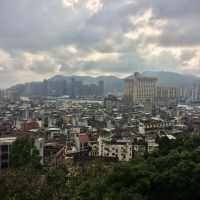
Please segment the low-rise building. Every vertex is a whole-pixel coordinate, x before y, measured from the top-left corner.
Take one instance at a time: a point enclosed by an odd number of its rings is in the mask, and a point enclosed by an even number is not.
[[[88,149],[88,145],[89,139],[88,135],[85,133],[79,133],[81,134],[76,134],[74,135],[74,139],[75,145],[77,152],[83,151]]]
[[[120,139],[119,140],[113,139],[109,137],[107,138],[99,137],[98,140],[99,146],[98,151],[99,149],[99,156],[104,157],[111,157],[118,158],[119,161],[128,161],[132,159],[133,157],[133,146],[131,141],[130,140]]]
[[[0,138],[0,169],[8,168],[10,165],[10,152],[12,143],[16,140],[16,137],[2,137],[4,138]]]

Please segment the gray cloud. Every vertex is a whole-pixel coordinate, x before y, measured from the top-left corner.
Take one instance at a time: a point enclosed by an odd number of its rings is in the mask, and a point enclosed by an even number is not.
[[[191,59],[196,55],[196,51],[194,50],[187,50],[183,51],[181,55],[181,59],[184,61],[187,61]]]
[[[199,16],[200,5],[200,1],[196,0],[184,0],[168,1],[164,1],[160,0],[156,1],[151,0],[152,3],[151,4],[154,11],[156,17],[169,19],[169,18],[173,19],[174,17],[175,21],[177,18],[184,18],[194,16]]]
[[[71,0],[0,0],[0,87],[8,86],[17,82],[31,81],[36,79],[40,80],[58,74],[89,74],[93,75],[104,74],[122,75],[132,73],[136,70],[140,71],[147,70],[163,69],[168,70],[196,72],[200,51],[200,39],[199,35],[200,27],[199,23],[200,15],[200,2],[196,0],[157,1],[149,0],[79,0],[75,1]],[[96,1],[96,7],[91,6],[91,1]]]

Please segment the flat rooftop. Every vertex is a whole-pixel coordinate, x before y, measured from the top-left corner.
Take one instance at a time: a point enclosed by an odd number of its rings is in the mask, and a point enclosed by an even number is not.
[[[5,144],[10,144],[14,142],[16,139],[16,137],[1,137],[0,140],[0,144],[4,144],[7,143]]]

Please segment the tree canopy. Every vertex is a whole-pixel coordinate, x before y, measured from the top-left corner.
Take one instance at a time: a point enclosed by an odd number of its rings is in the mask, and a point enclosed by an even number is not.
[[[27,136],[22,136],[24,137],[18,137],[14,143],[12,145],[10,155],[10,163],[11,167],[15,168],[26,167],[30,167],[35,168],[40,166],[40,159],[39,153],[35,146],[34,145],[34,140],[31,138]]]
[[[180,138],[176,140],[167,140],[163,137],[160,141],[160,147],[159,151],[144,158],[138,158],[130,162],[111,164],[100,162],[93,162],[80,168],[76,168],[74,172],[63,167],[47,169],[48,168],[39,171],[25,170],[18,170],[14,173],[10,173],[9,175],[0,176],[0,196],[4,199],[16,199],[14,200],[29,199],[34,200],[38,199],[69,200],[67,199],[78,200],[159,200],[186,200],[190,199],[195,200],[200,200],[200,138],[196,137],[190,138]]]

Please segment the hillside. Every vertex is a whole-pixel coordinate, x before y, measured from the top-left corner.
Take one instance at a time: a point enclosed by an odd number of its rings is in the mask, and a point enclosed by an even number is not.
[[[200,82],[200,78],[192,75],[182,74],[171,72],[167,72],[161,71],[157,72],[147,71],[143,73],[146,76],[154,76],[158,78],[158,85],[161,86],[165,86],[182,87],[192,87],[193,84],[197,82]]]
[[[83,76],[69,76],[58,75],[54,76],[49,79],[42,82],[33,82],[15,85],[8,89],[15,90],[18,94],[27,96],[36,95],[44,95],[46,89],[45,88],[45,81],[49,82],[48,83],[48,90],[52,92],[56,91],[56,96],[65,95],[63,94],[68,95],[69,92],[71,87],[73,77],[75,81],[80,81],[84,84],[98,84],[99,81],[104,81],[104,91],[105,95],[106,95],[110,93],[115,93],[113,94],[122,93],[123,91],[123,80],[119,78],[112,76],[101,76],[97,77]]]
[[[98,84],[99,81],[104,81],[104,89],[105,95],[112,93],[115,94],[122,94],[123,92],[124,84],[124,80],[114,76],[100,76],[96,77],[86,76],[72,76],[56,75],[47,80],[48,82],[48,86],[50,91],[55,91],[58,93],[54,94],[58,96],[63,94],[67,94],[66,89],[66,84],[70,87],[71,82],[72,84],[72,78],[77,81],[81,81],[84,84]],[[157,85],[160,86],[183,87],[191,87],[195,83],[200,82],[200,78],[196,76],[171,72],[159,71],[156,72],[152,71],[146,71],[142,73],[142,74],[146,76],[153,76],[158,78],[158,81]],[[31,96],[32,95],[43,95],[44,93],[44,81],[42,82],[32,82],[23,84],[19,84],[12,87],[9,89],[14,89],[18,94]],[[68,90],[69,92],[69,87]]]

